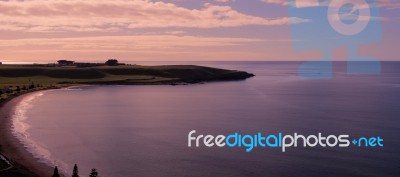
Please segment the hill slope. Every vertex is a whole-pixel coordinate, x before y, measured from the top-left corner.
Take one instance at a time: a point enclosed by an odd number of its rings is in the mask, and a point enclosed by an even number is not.
[[[127,66],[108,66],[86,67],[77,67],[73,66],[69,67],[51,67],[31,65],[0,65],[0,86],[18,85],[31,84],[30,83],[47,85],[52,84],[114,84],[129,85],[152,84],[168,84],[195,83],[213,81],[244,80],[255,75],[242,71],[228,70],[201,66],[187,65],[150,66],[141,66],[137,65]]]

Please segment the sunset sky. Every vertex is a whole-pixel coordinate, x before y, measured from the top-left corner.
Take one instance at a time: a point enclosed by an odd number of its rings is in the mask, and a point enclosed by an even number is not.
[[[287,0],[168,0],[161,1],[133,0],[56,0],[52,1],[38,0],[1,0],[0,5],[0,62],[51,62],[60,59],[68,59],[78,61],[101,61],[108,58],[117,58],[123,62],[146,61],[170,61],[245,60],[313,60],[321,57],[320,50],[297,53],[292,50],[292,43],[289,20],[295,23],[313,23],[309,20],[295,17],[288,18],[288,5]],[[360,51],[361,55],[370,55],[383,60],[400,60],[398,49],[400,22],[400,0],[380,0],[383,41],[374,44],[362,46]],[[344,60],[345,47],[334,49],[334,57],[338,60]]]

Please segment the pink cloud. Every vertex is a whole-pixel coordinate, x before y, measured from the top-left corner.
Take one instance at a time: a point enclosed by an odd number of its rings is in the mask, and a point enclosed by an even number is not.
[[[378,0],[379,6],[384,8],[391,9],[395,9],[400,8],[400,2],[397,0]],[[294,3],[299,7],[309,7],[314,6],[318,3],[321,2],[318,0],[294,0]],[[261,0],[261,1],[266,3],[284,5],[288,5],[289,0]],[[343,1],[346,2],[350,2],[352,1],[345,0],[336,0],[331,3],[342,4],[343,4]],[[325,6],[326,4],[327,6],[329,1],[325,0],[327,1],[321,1],[322,2],[324,3],[325,2]]]
[[[64,57],[71,58],[78,58],[79,61],[85,61],[85,59],[98,59],[104,57],[117,57],[144,60],[152,57],[160,59],[169,56],[175,58],[182,58],[193,59],[191,58],[207,55],[215,57],[227,57],[234,53],[238,56],[243,56],[247,53],[243,51],[230,51],[229,47],[238,47],[250,44],[257,44],[265,41],[259,39],[245,38],[209,37],[193,36],[179,36],[162,34],[164,35],[147,35],[125,36],[108,36],[86,37],[52,38],[32,38],[18,39],[0,40],[0,50],[3,53],[2,57],[8,59],[25,60],[23,61],[32,60],[37,61],[38,57],[50,62],[55,59]],[[222,55],[224,53],[227,55]]]
[[[261,42],[265,40],[258,39],[246,38],[211,37],[191,36],[181,36],[162,34],[164,35],[147,35],[125,36],[108,36],[86,37],[53,38],[34,38],[18,39],[0,40],[0,46],[2,49],[17,50],[35,50],[39,48],[54,50],[95,50],[100,49],[129,51],[136,50],[150,50],[170,49],[194,47],[222,47],[240,45],[245,43]]]
[[[266,18],[248,15],[237,11],[228,6],[223,6],[206,4],[202,9],[190,9],[178,6],[172,3],[158,2],[154,2],[146,0],[115,0],[111,1],[103,0],[87,0],[83,1],[77,0],[60,0],[56,1],[30,0],[21,1],[17,0],[11,0],[9,1],[0,1],[0,29],[12,31],[45,32],[72,31],[112,31],[128,29],[147,28],[182,27],[197,28],[206,28],[233,27],[251,25],[285,25],[289,24],[290,18],[286,17],[266,19]],[[297,19],[299,23],[303,22],[302,19]]]

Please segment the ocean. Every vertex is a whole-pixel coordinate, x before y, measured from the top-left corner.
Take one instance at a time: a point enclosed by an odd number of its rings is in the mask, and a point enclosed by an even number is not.
[[[80,175],[87,176],[92,168],[96,168],[102,177],[189,177],[202,177],[206,176],[225,177],[255,176],[260,177],[336,177],[340,176],[353,177],[400,177],[400,66],[400,62],[384,62],[382,75],[347,75],[345,62],[335,62],[333,80],[300,80],[297,75],[298,62],[191,62],[186,64],[193,64],[241,70],[253,73],[257,76],[244,81],[216,82],[201,84],[172,86],[168,85],[128,86],[91,86],[38,92],[23,101],[14,117],[14,122],[16,134],[36,157],[50,165],[56,165],[65,173],[70,174],[74,164],[78,164]],[[246,152],[245,148],[188,147],[188,133],[192,130],[196,130],[197,134],[225,135],[237,132],[241,134],[275,134],[279,132],[286,134],[300,133],[305,135],[321,133],[325,135],[334,135],[347,134],[353,137],[374,137],[379,136],[384,139],[384,147],[361,147],[351,146],[347,148],[334,147],[330,148],[308,147],[287,148],[285,153],[279,148],[266,148],[256,147],[250,152]],[[180,63],[139,63],[143,64],[182,64]]]

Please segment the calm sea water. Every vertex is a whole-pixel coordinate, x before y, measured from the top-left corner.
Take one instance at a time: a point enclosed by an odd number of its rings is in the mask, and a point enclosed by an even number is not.
[[[353,76],[345,74],[345,63],[336,63],[334,79],[325,81],[310,81],[298,80],[297,69],[299,63],[283,62],[203,62],[196,64],[249,71],[258,76],[245,81],[231,82],[221,82],[182,86],[91,86],[78,89],[55,90],[37,94],[22,103],[17,124],[20,133],[27,137],[26,141],[34,154],[49,163],[55,163],[68,173],[72,171],[73,165],[77,162],[81,176],[87,176],[91,168],[97,168],[102,177],[148,177],[169,176],[181,177],[185,176],[202,177],[206,176],[225,177],[261,176],[298,177],[334,177],[343,176],[356,177],[361,176],[400,177],[400,63],[383,63],[383,74],[376,76]],[[203,134],[228,134],[236,132],[253,134],[260,132],[265,134],[281,132],[291,134],[297,132],[303,134],[349,134],[353,136],[380,136],[384,138],[384,148],[290,148],[283,154],[280,149],[266,148],[257,148],[247,154],[243,148],[187,148],[187,135],[191,129]]]

